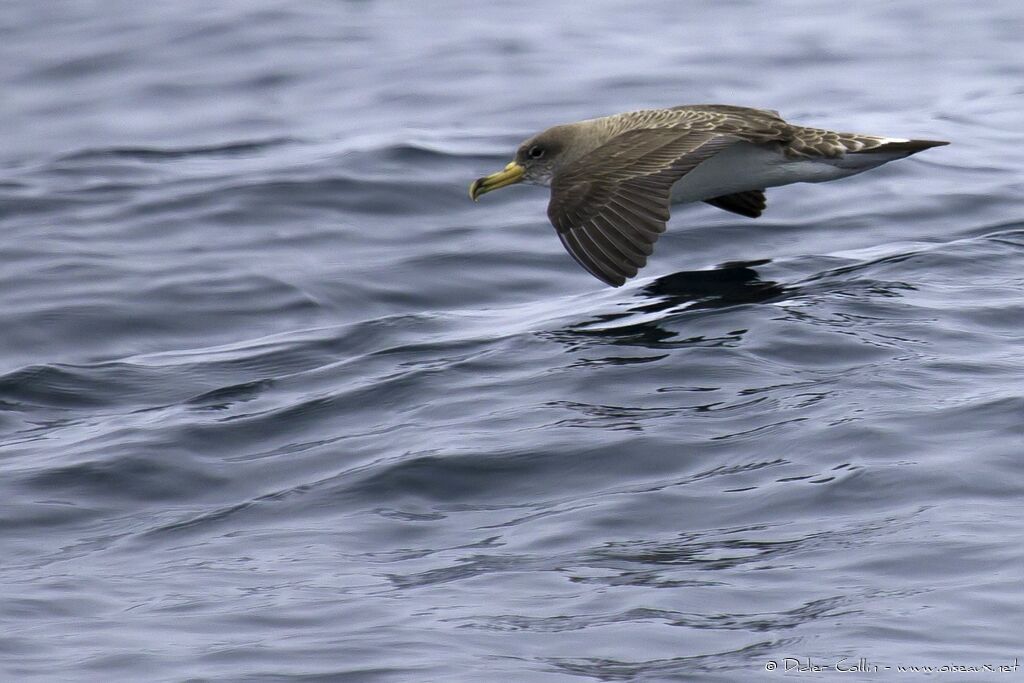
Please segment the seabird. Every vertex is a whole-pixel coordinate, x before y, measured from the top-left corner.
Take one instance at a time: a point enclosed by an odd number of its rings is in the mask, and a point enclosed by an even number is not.
[[[662,109],[641,110],[555,126],[524,141],[517,150],[514,160],[498,172],[475,180],[468,190],[473,201],[491,191],[519,182],[551,187],[548,217],[567,251],[587,271],[609,285],[619,286],[643,268],[670,216],[669,205],[701,201],[746,217],[758,217],[766,207],[765,188],[800,182],[822,182],[843,178],[947,142],[844,133],[789,124],[775,111],[725,105],[688,105]]]

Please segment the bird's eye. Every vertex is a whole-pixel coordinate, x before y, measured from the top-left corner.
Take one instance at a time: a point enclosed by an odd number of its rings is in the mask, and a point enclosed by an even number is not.
[[[544,156],[545,151],[541,146],[535,145],[530,147],[527,153],[529,157],[534,159],[538,159]]]

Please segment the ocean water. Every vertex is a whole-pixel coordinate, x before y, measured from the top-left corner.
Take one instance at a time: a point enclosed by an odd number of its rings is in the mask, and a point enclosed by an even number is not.
[[[1024,126],[1024,8],[1016,1],[544,2],[176,2],[13,0],[0,4],[0,673],[3,681],[572,681],[805,680],[843,680],[1014,680],[1024,657]],[[621,289],[605,288],[566,256],[545,217],[546,190],[518,186],[470,202],[467,183],[502,166],[522,138],[549,125],[643,107],[717,101],[778,109],[792,122],[869,133],[950,140],[951,144],[840,182],[770,189],[766,215],[753,221],[702,205],[680,207],[642,276]]]

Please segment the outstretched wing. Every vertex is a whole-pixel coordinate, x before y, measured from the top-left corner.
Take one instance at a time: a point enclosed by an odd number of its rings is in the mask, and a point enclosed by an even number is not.
[[[619,286],[644,266],[668,220],[671,189],[675,182],[702,162],[737,141],[739,137],[710,130],[695,130],[689,127],[631,129],[620,134],[599,148],[575,161],[559,173],[552,182],[548,216],[568,252],[589,272],[607,284]]]

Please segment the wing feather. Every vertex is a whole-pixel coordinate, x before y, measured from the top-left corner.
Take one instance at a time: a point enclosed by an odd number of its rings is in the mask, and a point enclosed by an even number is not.
[[[547,214],[567,250],[587,270],[606,283],[618,286],[642,268],[668,222],[671,187],[683,176],[705,160],[739,140],[757,144],[780,143],[785,147],[793,140],[795,130],[773,111],[721,105],[690,105],[668,109],[636,111],[605,118],[602,124],[611,137],[607,142],[556,173]]]
[[[622,133],[605,145],[572,163],[554,179],[548,215],[568,251],[586,270],[608,284],[619,286],[644,266],[655,242],[667,226],[671,186],[687,172],[737,139],[708,132],[671,129],[645,129]]]

